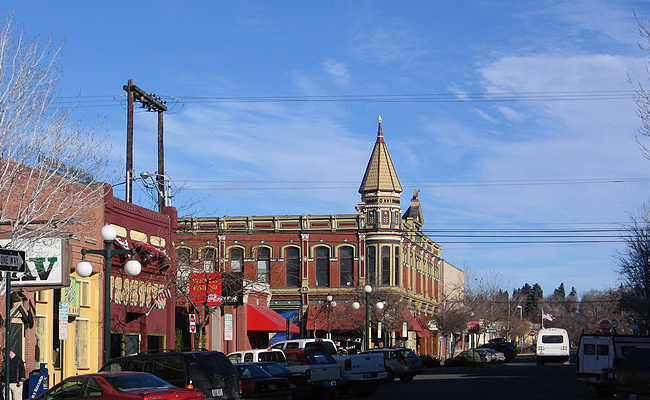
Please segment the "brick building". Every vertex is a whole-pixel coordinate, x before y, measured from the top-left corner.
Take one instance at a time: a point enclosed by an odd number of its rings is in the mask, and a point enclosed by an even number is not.
[[[262,330],[258,316],[252,315],[255,307],[271,308],[299,327],[301,336],[330,336],[351,350],[359,347],[365,328],[365,285],[372,285],[373,291],[368,297],[372,346],[405,345],[417,349],[420,354],[438,355],[438,339],[436,333],[426,327],[440,306],[442,285],[441,247],[421,231],[424,221],[422,208],[416,190],[404,211],[401,201],[402,188],[385,142],[380,117],[376,141],[359,190],[361,201],[355,206],[357,213],[330,215],[285,215],[265,216],[180,218],[176,241],[177,258],[187,265],[209,266],[212,271],[238,272],[243,280],[243,305],[224,305],[214,316],[209,334],[212,348],[228,351],[265,346],[282,336],[281,330]],[[224,315],[232,315],[235,332],[231,340],[223,340]],[[360,309],[353,308],[354,302],[362,304]],[[380,301],[383,309],[374,307]]]

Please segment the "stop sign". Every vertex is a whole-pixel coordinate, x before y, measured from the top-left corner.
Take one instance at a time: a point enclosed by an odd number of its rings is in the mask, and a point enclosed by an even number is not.
[[[480,328],[480,326],[478,322],[476,321],[471,321],[473,322],[469,322],[467,326],[467,331],[470,333],[478,333]]]
[[[529,333],[530,336],[533,337],[536,335],[536,332],[533,330],[532,329]]]
[[[610,320],[606,319],[601,321],[600,320],[599,326],[600,330],[604,332],[609,332],[612,328],[612,324]]]

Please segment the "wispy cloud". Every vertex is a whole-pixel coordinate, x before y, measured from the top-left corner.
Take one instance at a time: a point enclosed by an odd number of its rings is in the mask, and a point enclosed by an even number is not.
[[[334,79],[335,82],[340,85],[347,86],[350,82],[350,77],[346,65],[342,63],[331,60],[326,60],[323,64],[323,70]]]

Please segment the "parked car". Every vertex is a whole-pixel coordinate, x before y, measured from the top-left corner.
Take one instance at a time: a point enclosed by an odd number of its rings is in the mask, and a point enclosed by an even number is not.
[[[283,350],[287,359],[289,369],[295,372],[301,372],[306,374],[314,393],[323,394],[333,394],[341,381],[341,374],[339,365],[329,352],[322,349],[314,348],[315,349],[293,350]]]
[[[285,400],[291,400],[291,392],[288,379],[284,377],[274,377],[258,365],[254,363],[235,363],[234,366],[239,375],[241,384],[241,394],[243,399]]]
[[[445,360],[444,367],[464,366],[481,366],[486,365],[486,359],[481,354],[474,350],[468,350],[460,353],[454,357],[449,359]]]
[[[38,397],[39,400],[60,399],[74,399],[91,398],[99,400],[147,400],[151,399],[164,400],[196,400],[205,398],[200,390],[189,388],[179,388],[151,374],[142,372],[104,372],[72,376],[65,379]]]
[[[486,358],[486,361],[492,363],[502,363],[505,361],[505,357],[504,353],[498,351],[492,348],[476,348],[475,351],[479,352],[481,355],[485,354]]]
[[[168,382],[179,387],[190,385],[202,391],[206,399],[211,400],[215,399],[222,400],[238,399],[240,397],[239,390],[239,376],[232,364],[223,353],[216,351],[193,351],[185,352],[169,350],[154,352],[148,352],[110,359],[99,371],[139,371],[151,373]]]
[[[288,379],[292,395],[292,400],[307,398],[311,397],[312,391],[309,381],[304,373],[292,371],[280,363],[274,362],[256,362],[255,364],[259,366],[271,375],[277,377],[283,377]]]
[[[282,350],[269,348],[270,349],[257,349],[238,351],[227,354],[229,359],[232,363],[253,362],[261,362],[265,361],[281,363],[286,366],[287,364],[286,358]]]
[[[504,354],[505,358],[504,362],[508,362],[516,358],[517,354],[516,347],[514,343],[508,341],[504,338],[494,338],[496,339],[491,339],[485,344],[478,346],[478,348],[491,348],[501,352]]]
[[[650,397],[650,348],[633,348],[626,355],[616,369],[614,387],[614,398],[625,399],[647,398]]]
[[[380,354],[384,355],[385,367],[388,373],[387,381],[392,382],[395,378],[399,378],[402,382],[407,383],[411,382],[416,374],[423,373],[425,369],[421,358],[412,350],[407,348],[375,348],[363,352],[360,354]]]

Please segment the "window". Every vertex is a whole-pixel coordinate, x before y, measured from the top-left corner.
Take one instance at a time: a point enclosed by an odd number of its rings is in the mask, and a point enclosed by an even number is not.
[[[165,356],[165,357],[156,358],[154,362],[153,369],[151,373],[168,382],[179,387],[185,387],[184,380],[185,374],[184,365],[184,361],[181,356],[175,357],[169,357]]]
[[[381,280],[382,285],[390,285],[390,246],[381,246],[381,274],[382,272]]]
[[[191,261],[191,250],[188,248],[178,248],[177,251],[177,259],[178,265],[181,269],[188,268],[189,268]]]
[[[215,272],[216,270],[217,252],[215,248],[208,247],[202,250],[203,268],[203,272]]]
[[[348,246],[343,247],[339,250],[340,270],[340,286],[354,286],[353,269],[353,248]]]
[[[244,362],[253,362],[253,354],[251,353],[245,353],[244,358]]]
[[[286,280],[286,285],[289,287],[296,287],[300,286],[301,282],[300,271],[300,255],[299,248],[295,247],[289,247],[285,250]]]
[[[79,284],[80,292],[80,306],[83,307],[90,307],[91,303],[90,296],[90,282],[88,281],[82,280],[78,280]]]
[[[45,345],[46,341],[45,334],[45,330],[46,318],[43,316],[36,316],[34,328],[35,332],[35,356],[34,360],[36,364],[38,364],[46,362]]]
[[[77,318],[75,322],[75,347],[74,351],[75,363],[78,368],[89,368],[89,363],[88,350],[90,346],[89,339],[89,321],[85,319],[81,319]]]
[[[243,249],[239,248],[233,248],[230,252],[230,268],[232,272],[243,273],[243,266],[244,258]]]
[[[84,384],[88,378],[82,377],[74,377],[69,379],[61,385],[51,391],[47,397],[55,399],[74,398],[83,398],[82,389],[84,388]]]
[[[394,273],[394,285],[399,286],[400,284],[400,251],[399,247],[395,247],[395,252]]]
[[[372,246],[368,247],[366,270],[367,269],[366,279],[369,284],[374,285],[376,278],[376,248]]]
[[[597,348],[597,354],[600,356],[605,356],[609,355],[609,346],[607,345],[598,345]]]
[[[266,247],[260,247],[257,251],[257,278],[258,282],[269,283],[270,259],[270,248]]]
[[[35,301],[38,302],[45,302],[47,301],[46,292],[40,290],[35,292]]]
[[[315,248],[316,268],[316,286],[329,286],[329,275],[330,271],[329,260],[329,249],[323,246]]]
[[[136,354],[140,351],[140,338],[138,334],[127,334],[125,338],[125,350],[127,355]]]

